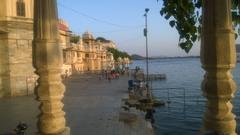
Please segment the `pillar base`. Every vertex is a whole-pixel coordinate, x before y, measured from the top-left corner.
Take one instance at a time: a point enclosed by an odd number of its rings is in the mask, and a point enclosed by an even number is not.
[[[63,132],[58,135],[70,135],[70,128],[68,127],[66,127]]]
[[[70,135],[70,129],[71,128],[67,127],[60,133],[54,134],[48,134],[38,133],[35,135]]]

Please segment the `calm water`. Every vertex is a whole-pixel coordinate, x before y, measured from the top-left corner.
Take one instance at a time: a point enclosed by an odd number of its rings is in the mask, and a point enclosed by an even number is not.
[[[170,101],[170,103],[164,107],[156,109],[155,120],[156,118],[155,126],[157,135],[191,135],[200,133],[201,126],[202,122],[202,118],[204,111],[205,99],[202,95],[200,88],[201,82],[203,78],[204,72],[201,67],[200,58],[178,58],[174,59],[164,59],[150,60],[149,65],[149,73],[163,73],[167,75],[167,80],[163,81],[157,81],[152,83],[152,87],[160,89],[153,92],[155,96],[165,101]],[[232,72],[238,86],[240,86],[240,65],[239,63]],[[234,112],[237,116],[237,120],[240,115],[240,99],[235,98],[233,101],[234,105]],[[132,68],[139,66],[144,69],[145,67],[145,61],[133,61]],[[238,131],[240,131],[240,121],[238,120]],[[237,91],[236,96],[240,96],[239,90]],[[184,88],[185,90],[185,102],[184,99]],[[173,88],[169,89],[169,93],[167,88]]]

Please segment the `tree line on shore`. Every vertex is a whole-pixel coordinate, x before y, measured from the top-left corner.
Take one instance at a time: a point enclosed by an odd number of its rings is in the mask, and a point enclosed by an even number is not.
[[[108,48],[108,51],[112,53],[115,61],[116,60],[120,57],[122,58],[126,58],[126,57],[130,59],[131,61],[132,58],[127,52],[121,51],[117,49],[113,48]]]
[[[156,56],[154,57],[149,57],[150,60],[157,59],[167,59],[182,58],[200,58],[200,56],[170,56],[172,57],[168,56]],[[146,57],[136,54],[132,54],[134,55],[131,55],[132,60],[142,60],[146,59]]]

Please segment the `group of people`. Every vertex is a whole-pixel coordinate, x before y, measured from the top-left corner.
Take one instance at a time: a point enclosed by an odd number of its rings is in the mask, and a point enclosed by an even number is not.
[[[111,79],[109,80],[114,79],[119,79],[120,73],[114,70],[110,71],[110,74],[108,76],[108,80]]]
[[[127,68],[123,69],[119,70],[121,69],[110,70],[102,70],[101,75],[99,78],[99,80],[104,79],[104,78],[110,82],[111,82],[111,80],[115,79],[119,79],[120,75],[122,75],[126,73],[128,73],[129,69]]]
[[[120,73],[118,71],[114,70],[102,70],[102,73],[100,78],[99,76],[100,81],[103,77],[104,78],[110,82],[111,82],[112,79],[119,79]]]
[[[103,70],[102,73],[102,77],[106,79],[107,79],[110,83],[112,79],[119,79],[120,74],[118,74],[120,73],[115,70]]]

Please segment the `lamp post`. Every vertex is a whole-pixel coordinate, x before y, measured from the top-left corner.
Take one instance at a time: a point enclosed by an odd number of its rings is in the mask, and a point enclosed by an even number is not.
[[[149,82],[149,74],[148,59],[149,61],[148,54],[148,26],[147,19],[147,15],[149,11],[149,8],[147,8],[146,7],[144,16],[145,18],[145,22],[144,35],[146,39],[146,82],[147,92],[147,96],[150,97]]]

